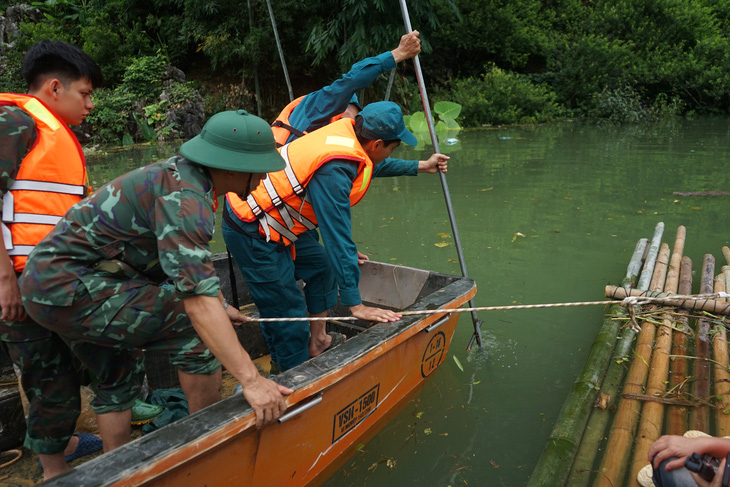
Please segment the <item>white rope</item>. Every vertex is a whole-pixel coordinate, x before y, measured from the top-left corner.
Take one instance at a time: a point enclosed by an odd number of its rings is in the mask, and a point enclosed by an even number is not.
[[[485,311],[493,311],[550,308],[617,304],[619,301],[603,300],[597,301],[556,303],[500,306],[454,308],[444,308],[429,310],[417,310],[397,312],[401,315],[426,315],[442,313],[455,313]],[[687,299],[697,300],[711,298],[730,298],[730,294],[723,292],[713,294],[695,295],[672,295],[668,297],[648,297],[630,296],[625,298],[620,302],[622,306],[627,307],[637,306],[645,304],[661,304],[668,300]],[[251,318],[255,322],[280,322],[303,321],[354,321],[360,319],[353,316],[346,316],[342,317],[318,317],[296,318]]]

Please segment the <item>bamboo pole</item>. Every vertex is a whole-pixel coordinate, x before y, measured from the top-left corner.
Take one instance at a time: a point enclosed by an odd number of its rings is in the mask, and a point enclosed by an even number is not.
[[[600,393],[601,403],[593,409],[584,433],[566,485],[576,487],[588,485],[593,472],[593,465],[598,454],[599,448],[603,443],[605,432],[609,417],[609,405],[614,402],[623,379],[625,370],[622,359],[628,354],[633,342],[634,333],[630,326],[625,326],[619,338],[618,338],[601,387]],[[623,287],[629,287],[638,283],[637,278],[641,270],[641,265],[648,248],[648,240],[643,238],[638,241],[628,269],[627,274],[622,283]],[[652,260],[650,269],[645,265],[644,270],[651,274],[655,260]],[[625,313],[625,307],[619,307],[620,313]]]
[[[536,465],[528,485],[534,486],[564,485],[570,473],[572,464],[598,392],[598,388],[604,376],[614,348],[620,323],[613,318],[621,309],[621,305],[613,305],[607,313],[581,373],[577,378],[573,388],[562,407],[546,447]],[[621,284],[630,286],[638,276],[646,243],[645,238],[643,244],[639,241],[627,268],[627,274]]]
[[[714,393],[718,399],[718,404],[717,404],[714,436],[726,436],[730,435],[730,415],[726,411],[730,410],[730,376],[727,337],[725,326],[718,324],[713,324],[713,337],[712,344],[713,348],[714,386]],[[726,269],[730,272],[730,267],[722,266],[723,273],[716,277],[714,289],[716,293],[721,292],[726,292],[727,288],[725,279]]]
[[[605,454],[598,472],[595,485],[599,487],[611,487],[622,485],[621,480],[625,474],[626,467],[630,454],[633,434],[641,407],[641,402],[633,399],[621,399],[618,404],[618,408],[614,422],[611,428]],[[651,322],[645,321],[642,326],[634,352],[635,356],[631,364],[623,390],[623,394],[641,394],[648,374],[648,365],[651,358],[652,346],[656,328]],[[659,292],[663,289],[667,270],[667,264],[669,256],[669,246],[663,242],[658,256],[653,277],[650,286],[650,290]]]
[[[664,415],[664,404],[657,402],[645,402],[643,405],[633,453],[633,458],[630,470],[630,483],[635,484],[639,472],[647,463],[648,453],[651,445],[661,434]],[[665,314],[662,320],[662,324],[657,330],[645,392],[647,396],[663,396],[666,391],[667,378],[669,371],[669,358],[672,342],[672,328],[674,324],[674,320],[670,314]],[[680,269],[686,234],[686,228],[679,225],[664,288],[664,292],[676,293],[678,288]]]
[[[670,387],[676,396],[681,396],[688,374],[688,363],[686,358],[687,352],[687,333],[677,333],[675,337],[672,352],[673,357],[670,378]],[[681,435],[688,430],[687,406],[668,406],[666,433],[672,435]],[[692,294],[692,260],[686,256],[682,260],[680,274],[679,293],[685,295]],[[689,331],[688,314],[687,310],[677,310],[680,315],[677,319],[677,329]]]
[[[702,298],[689,297],[660,292],[632,290],[628,290],[624,288],[610,285],[606,288],[605,296],[613,299],[622,300],[629,296],[639,298],[643,297],[661,300],[662,306],[670,306],[697,311],[706,311],[715,314],[721,314],[725,315],[730,314],[730,305],[724,298],[716,299],[702,297]]]
[[[707,400],[710,395],[710,349],[709,333],[710,323],[705,318],[699,318],[697,324],[696,355],[699,359],[695,361],[695,369],[693,387],[693,395],[700,400]],[[701,281],[700,292],[706,294],[713,292],[715,260],[711,254],[705,254],[703,261],[703,268]],[[690,413],[690,429],[698,430],[709,433],[710,422],[708,407],[700,405],[692,409]]]

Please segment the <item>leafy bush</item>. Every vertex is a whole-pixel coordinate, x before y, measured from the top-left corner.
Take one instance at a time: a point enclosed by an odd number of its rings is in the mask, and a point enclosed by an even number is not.
[[[556,100],[554,92],[544,85],[533,82],[529,76],[506,72],[492,65],[480,78],[468,78],[454,81],[446,93],[442,93],[440,97],[448,99],[464,107],[459,119],[463,125],[472,127],[487,124],[517,124],[550,122],[567,117],[568,113]]]
[[[679,97],[668,98],[665,94],[661,94],[651,103],[643,99],[640,93],[630,85],[614,89],[604,88],[601,92],[592,96],[592,106],[586,112],[587,117],[599,123],[607,123],[615,125],[633,124],[661,119],[681,115],[684,109],[684,104]]]
[[[135,123],[131,116],[136,106],[136,101],[133,95],[122,90],[99,89],[94,91],[93,98],[95,105],[95,109],[91,111],[86,121],[89,125],[89,130],[94,141],[99,143],[120,144],[123,136],[133,131]]]
[[[154,56],[143,56],[137,59],[132,60],[131,64],[126,68],[120,88],[144,101],[149,101],[158,98],[164,88],[162,84],[165,67],[168,63],[165,56],[159,52]]]

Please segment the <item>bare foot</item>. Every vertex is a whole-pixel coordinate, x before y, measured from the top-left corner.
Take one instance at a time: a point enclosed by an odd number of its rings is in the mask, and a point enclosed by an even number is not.
[[[324,352],[331,345],[333,338],[331,335],[326,334],[323,336],[313,336],[310,338],[309,351],[310,357],[314,357]]]
[[[72,435],[63,453],[64,457],[73,454],[78,446],[80,439],[77,435]]]
[[[322,353],[328,349],[332,344],[333,339],[333,335],[327,334],[314,336],[310,337],[309,351],[310,357],[314,357]],[[347,337],[341,335],[343,340]]]

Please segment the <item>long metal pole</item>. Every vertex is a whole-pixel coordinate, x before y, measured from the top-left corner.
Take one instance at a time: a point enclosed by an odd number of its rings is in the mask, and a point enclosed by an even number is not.
[[[288,71],[286,65],[284,56],[280,41],[276,24],[273,9],[270,0],[267,0],[267,5],[274,34],[276,43],[278,50],[284,74],[288,89],[290,102],[294,99],[292,86],[289,77]]]
[[[439,175],[449,217],[462,275],[468,277],[467,271],[459,234],[454,214],[449,190],[445,174],[439,171]],[[440,152],[438,143],[438,139],[436,135],[425,85],[418,55],[413,58],[420,94],[422,99],[424,112],[425,113],[433,146],[436,153]],[[475,340],[480,348],[482,347],[481,328],[482,322],[477,316],[476,311],[471,311],[474,328],[474,332],[466,349],[470,350]],[[412,32],[412,28],[406,2],[405,0],[399,0],[402,13],[407,34]],[[474,308],[473,300],[469,300],[470,308]]]

